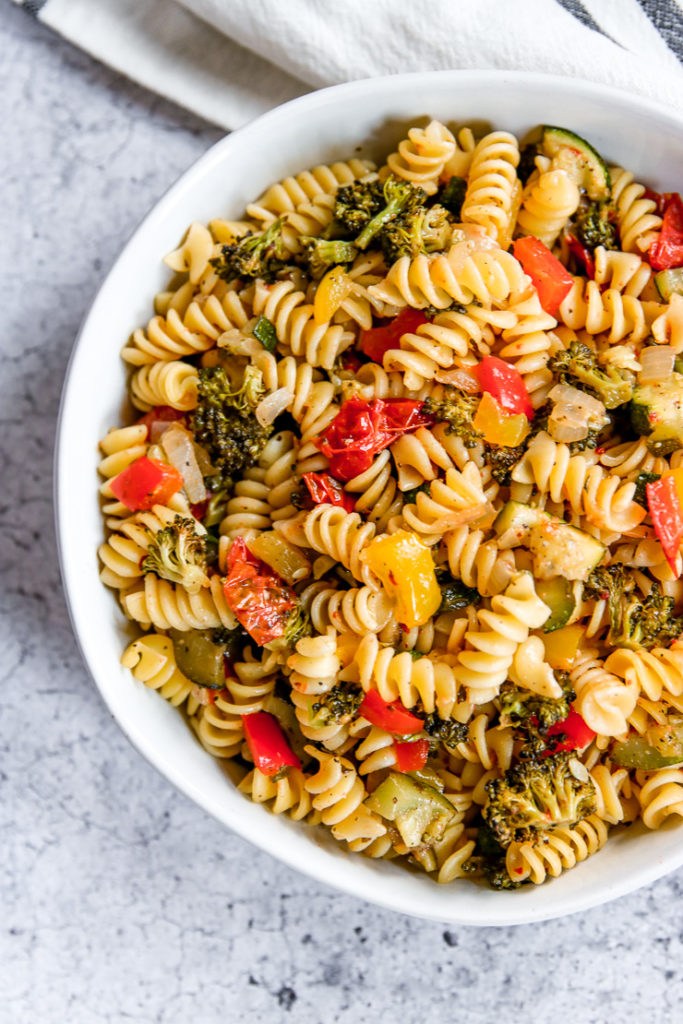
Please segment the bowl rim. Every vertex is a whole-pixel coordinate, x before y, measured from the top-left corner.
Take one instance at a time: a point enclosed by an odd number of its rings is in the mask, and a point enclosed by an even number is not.
[[[373,873],[342,872],[331,878],[330,863],[323,857],[302,863],[286,844],[276,851],[239,816],[227,822],[205,792],[168,763],[162,766],[145,733],[117,714],[99,677],[107,672],[88,657],[82,636],[84,624],[77,596],[76,573],[65,556],[67,528],[62,496],[68,475],[65,439],[67,421],[72,403],[74,370],[88,333],[90,321],[106,284],[146,230],[149,221],[162,215],[196,179],[200,179],[217,163],[221,163],[232,148],[253,133],[261,134],[269,124],[290,116],[292,110],[304,113],[372,92],[376,95],[398,84],[414,82],[447,82],[455,78],[474,87],[479,83],[504,83],[565,91],[597,103],[603,99],[664,123],[683,135],[683,112],[663,110],[656,102],[619,88],[573,77],[536,72],[499,69],[454,70],[420,71],[360,79],[310,92],[290,100],[262,114],[216,141],[167,188],[136,226],[104,274],[83,317],[67,363],[56,424],[53,463],[53,499],[58,560],[68,614],[81,658],[103,701],[120,729],[138,753],[177,789],[225,827],[294,870],[333,889],[396,912],[424,920],[478,927],[502,927],[527,924],[566,916],[598,906],[639,889],[683,865],[683,846],[666,856],[652,859],[648,864],[608,884],[599,893],[584,897],[576,894],[563,906],[525,906],[515,893],[502,896],[501,913],[488,904],[481,920],[472,915],[458,914],[456,904],[445,906],[443,914],[419,906],[419,898],[399,900],[373,886]]]

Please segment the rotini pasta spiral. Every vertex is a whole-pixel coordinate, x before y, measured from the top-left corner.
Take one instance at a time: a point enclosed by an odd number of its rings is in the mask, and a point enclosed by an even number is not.
[[[656,303],[643,303],[633,295],[623,294],[613,287],[602,292],[596,282],[577,277],[572,288],[560,305],[558,316],[562,323],[574,330],[584,329],[590,335],[604,334],[610,343],[626,340],[641,343],[648,335],[660,306]]]
[[[429,495],[419,492],[416,497],[416,504],[404,506],[402,516],[404,523],[427,543],[437,543],[447,531],[479,518],[486,509],[487,501],[480,472],[475,462],[469,462],[462,471],[454,468],[446,470],[445,481],[436,480],[430,484]]]
[[[603,662],[594,656],[594,651],[585,651],[577,660],[570,674],[572,685],[576,693],[576,708],[593,731],[604,736],[618,736],[626,731],[628,718],[634,710],[638,694],[636,684],[623,681],[605,668]]]
[[[516,168],[519,162],[519,148],[516,138],[508,132],[493,132],[482,138],[475,148],[470,166],[467,190],[461,213],[461,221],[479,224],[500,243],[510,232],[510,219],[513,203],[513,195],[517,181]]]
[[[456,140],[447,127],[437,120],[432,120],[424,129],[414,127],[409,129],[407,137],[399,143],[397,151],[387,157],[387,169],[391,174],[420,186],[429,196],[437,191],[438,182],[448,161],[454,156],[456,149]]]
[[[291,769],[287,775],[277,778],[266,776],[256,768],[252,771],[240,782],[238,789],[256,803],[268,804],[270,812],[277,815],[285,813],[295,821],[305,820],[312,810],[311,797],[305,787],[305,777],[299,769]]]
[[[137,408],[146,411],[156,406],[165,405],[183,411],[189,411],[197,406],[198,376],[196,369],[190,364],[177,360],[141,366],[133,375],[130,382],[131,400]]]
[[[275,325],[278,339],[283,346],[295,356],[304,358],[311,367],[321,367],[330,370],[338,356],[354,341],[354,334],[347,331],[341,326],[327,323],[318,325],[313,318],[313,306],[305,303],[305,293],[296,290],[293,283],[284,281],[269,286],[259,280],[254,293],[254,315],[264,316]]]
[[[541,240],[547,247],[552,247],[562,229],[578,208],[579,202],[579,190],[566,171],[559,169],[543,171],[535,180],[530,180],[523,192],[522,204],[517,220],[519,235],[533,235]]]
[[[302,603],[309,613],[315,630],[323,634],[331,626],[338,632],[350,632],[361,636],[368,632],[378,632],[387,624],[392,610],[391,603],[385,594],[366,586],[344,590],[328,587],[323,583],[309,585],[300,595]]]
[[[348,513],[336,506],[321,504],[307,514],[303,528],[308,545],[320,553],[329,555],[351,572],[355,578],[374,590],[379,589],[379,582],[373,571],[360,558],[361,552],[371,542],[375,535],[375,526],[371,523],[363,523],[358,513]]]
[[[226,602],[220,577],[211,576],[209,588],[200,590],[197,594],[191,594],[183,587],[149,574],[144,577],[144,587],[121,592],[121,602],[125,612],[134,621],[160,629],[209,629],[221,626],[233,630],[236,626],[236,621]]]
[[[335,838],[347,842],[352,850],[360,851],[385,834],[387,829],[379,817],[363,806],[367,792],[353,765],[347,759],[320,751],[313,747],[306,747],[306,752],[320,762],[318,773],[306,779],[305,788],[312,796],[313,809],[321,812],[321,821],[330,827]]]
[[[673,815],[683,818],[683,771],[679,768],[669,768],[646,773],[638,773],[637,777],[641,785],[639,793],[639,799],[642,810],[642,820],[646,827],[652,829],[660,828],[665,819]]]
[[[426,656],[414,659],[409,651],[398,653],[392,648],[381,646],[376,635],[368,633],[359,644],[351,666],[344,672],[356,677],[365,691],[376,689],[385,701],[400,700],[405,707],[412,708],[420,700],[427,714],[437,710],[442,717],[450,717],[457,695],[454,671],[448,661],[448,657]]]
[[[632,173],[619,167],[611,167],[610,172],[612,187],[612,200],[616,209],[618,225],[622,249],[627,252],[643,252],[647,250],[654,239],[661,225],[661,219],[655,212],[656,206],[653,200],[644,197],[645,187],[635,181]]]
[[[458,663],[454,671],[458,683],[467,688],[467,699],[476,705],[485,703],[496,695],[506,678],[517,648],[528,636],[530,629],[540,628],[549,616],[550,610],[536,594],[531,573],[515,573],[503,594],[491,598],[491,609],[483,609],[477,613],[477,626],[464,635],[469,647],[458,654]]]
[[[538,840],[522,843],[513,842],[508,848],[506,854],[506,869],[511,878],[520,883],[528,880],[535,884],[542,884],[547,876],[556,877],[600,850],[607,840],[608,831],[606,825],[596,813],[579,822],[571,828],[559,828],[545,833]]]
[[[133,676],[148,687],[157,691],[163,698],[176,707],[182,705],[192,693],[193,683],[183,675],[176,665],[172,642],[168,637],[157,634],[148,634],[129,644],[121,658],[121,665],[131,670]]]

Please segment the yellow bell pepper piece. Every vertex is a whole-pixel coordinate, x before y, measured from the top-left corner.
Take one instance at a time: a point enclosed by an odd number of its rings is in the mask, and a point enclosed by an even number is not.
[[[395,614],[398,622],[410,628],[425,624],[438,610],[442,597],[436,578],[434,562],[429,548],[420,541],[416,535],[404,530],[400,530],[389,536],[376,538],[361,554],[361,558],[381,579],[389,597],[395,601]]]
[[[350,292],[352,287],[352,281],[345,272],[343,266],[335,266],[327,272],[320,282],[316,291],[314,301],[314,321],[318,326],[328,322],[339,308],[341,304]]]
[[[495,399],[488,392],[484,392],[473,421],[474,428],[484,434],[484,440],[491,444],[509,447],[514,447],[520,444],[528,434],[530,428],[528,419],[524,413],[516,414],[507,414]]]
[[[672,476],[674,479],[679,502],[683,510],[683,466],[674,470],[667,471],[661,475],[665,477]]]
[[[542,635],[545,651],[545,659],[554,670],[570,671],[573,666],[584,631],[583,627],[579,625],[568,625],[556,630]]]

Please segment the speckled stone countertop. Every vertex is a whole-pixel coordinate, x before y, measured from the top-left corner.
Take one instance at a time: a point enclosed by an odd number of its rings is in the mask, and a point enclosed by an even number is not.
[[[98,697],[77,653],[60,587],[52,523],[51,456],[61,382],[78,324],[113,258],[142,215],[186,167],[220,136],[218,131],[112,74],[51,35],[19,10],[4,4],[0,18],[2,245],[3,312],[0,333],[0,388],[2,495],[0,502],[1,635],[0,784],[0,1023],[8,1024],[113,1024],[120,1021],[184,1024],[304,1022],[435,1021],[475,1024],[559,1021],[599,1024],[644,1020],[665,1024],[683,1021],[681,871],[620,901],[562,921],[502,930],[459,929],[411,920],[339,895],[282,866],[225,830],[173,789],[125,740]]]

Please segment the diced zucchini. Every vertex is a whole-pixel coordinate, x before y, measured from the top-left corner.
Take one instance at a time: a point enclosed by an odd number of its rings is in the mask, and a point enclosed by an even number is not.
[[[225,685],[225,656],[227,648],[225,644],[217,644],[212,640],[211,631],[191,630],[183,631],[171,630],[170,635],[173,645],[176,662],[181,672],[196,685],[211,689],[223,689]]]
[[[494,528],[498,534],[500,546],[505,549],[525,545],[534,555],[534,574],[537,580],[549,580],[559,576],[569,580],[585,580],[592,569],[596,567],[603,558],[605,546],[585,532],[540,509],[529,507],[519,502],[509,501],[503,508],[494,522]]]
[[[609,170],[606,163],[590,143],[574,133],[564,128],[545,125],[543,129],[541,145],[542,152],[553,160],[554,165],[567,171],[578,186],[585,189],[590,199],[603,201],[609,199],[611,194],[611,182]]]
[[[502,508],[493,524],[495,529],[499,536],[513,529],[524,533],[537,524],[540,510],[519,502],[510,500]]]
[[[549,580],[539,580],[536,585],[536,591],[541,600],[551,609],[551,615],[542,628],[547,633],[559,629],[567,624],[575,609],[576,603],[572,587],[570,581],[563,577],[557,577]]]
[[[432,786],[406,774],[391,772],[388,776],[366,800],[364,805],[389,821],[394,822],[406,846],[411,849],[438,841],[442,837],[447,825],[456,812],[454,806]]]
[[[683,267],[679,267],[661,271],[654,275],[654,281],[658,292],[663,301],[668,302],[674,293],[683,295]]]
[[[612,760],[621,767],[645,770],[654,770],[671,766],[683,762],[683,724],[679,723],[673,725],[666,725],[651,727],[645,736],[635,735],[614,743],[610,755]]]
[[[630,405],[630,413],[631,423],[636,433],[646,437],[649,450],[656,455],[666,455],[679,448],[683,442],[683,374],[675,371],[666,380],[653,383],[642,384],[636,387]]]

